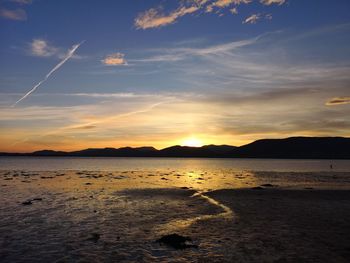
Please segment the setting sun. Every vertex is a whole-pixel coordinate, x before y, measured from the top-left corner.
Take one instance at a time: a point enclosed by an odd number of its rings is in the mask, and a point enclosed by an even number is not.
[[[203,142],[200,140],[196,138],[192,137],[190,138],[185,139],[182,143],[183,146],[200,147],[203,146]]]

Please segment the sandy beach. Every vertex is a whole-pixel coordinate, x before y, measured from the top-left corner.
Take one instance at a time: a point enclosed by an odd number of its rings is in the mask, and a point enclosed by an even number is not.
[[[299,182],[298,188],[294,183],[276,184],[282,182],[281,175],[270,173],[208,173],[173,171],[119,171],[115,172],[77,171],[36,172],[20,171],[2,171],[0,209],[1,262],[348,262],[350,258],[349,246],[350,240],[350,192],[343,181],[336,190],[326,190],[322,182],[330,184],[329,180],[334,180],[335,173],[329,174],[325,173],[317,175],[318,184],[307,181]],[[175,234],[188,238],[185,248],[180,249],[170,244],[158,242],[162,237]],[[342,172],[335,175],[346,182],[350,176],[346,173]]]

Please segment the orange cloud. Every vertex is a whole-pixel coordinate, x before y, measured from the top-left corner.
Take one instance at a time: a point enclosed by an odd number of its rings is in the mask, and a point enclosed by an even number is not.
[[[243,4],[247,4],[251,2],[251,0],[216,0],[211,4],[206,7],[206,11],[208,12],[212,12],[214,7],[219,8],[224,8],[229,6],[233,4],[238,5]]]
[[[238,14],[237,6],[244,4],[249,4],[253,2],[253,0],[189,0],[187,1],[182,1],[180,7],[173,11],[168,14],[164,14],[161,8],[152,8],[144,12],[139,14],[136,18],[134,22],[137,29],[142,29],[157,28],[172,24],[176,22],[180,17],[197,12],[205,13],[209,13],[214,11],[220,16],[222,16],[221,10],[229,10],[233,14]],[[267,5],[276,4],[281,5],[285,3],[285,0],[260,0],[260,4]],[[245,23],[257,23],[255,22],[262,17],[258,16],[259,15],[254,15],[250,18]],[[272,17],[265,17],[270,19]],[[192,3],[189,6],[188,3]]]
[[[125,55],[121,53],[114,53],[109,55],[104,59],[102,61],[105,65],[114,66],[123,65],[127,65],[127,62],[124,57]]]
[[[174,23],[180,17],[184,16],[184,15],[193,13],[200,9],[196,6],[192,6],[188,7],[182,6],[174,11],[167,15],[161,13],[161,10],[153,8],[150,9],[138,15],[138,16],[135,20],[135,24],[136,28],[141,29],[155,28],[160,27]]]

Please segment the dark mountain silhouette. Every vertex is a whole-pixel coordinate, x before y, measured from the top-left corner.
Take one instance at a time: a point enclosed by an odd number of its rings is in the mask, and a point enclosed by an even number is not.
[[[117,148],[102,148],[104,149],[96,148],[91,148],[83,150],[78,151],[68,152],[64,155],[69,156],[75,156],[80,157],[78,156],[87,157],[145,157],[150,156],[158,151],[158,150],[152,147],[140,147],[136,148],[128,147]],[[36,151],[34,154],[37,153]]]
[[[65,156],[88,157],[196,157],[201,158],[205,157],[210,158],[279,158],[302,159],[350,159],[350,138],[336,137],[292,137],[284,139],[266,139],[258,140],[249,144],[238,147],[226,145],[208,145],[200,147],[178,146],[173,146],[159,150],[152,147],[141,147],[135,148],[129,147],[117,148],[91,148],[78,151],[67,152],[47,150],[38,151],[31,153],[0,153],[0,156]]]
[[[285,158],[298,159],[296,158],[305,159],[350,159],[350,138],[336,137],[290,137],[292,138],[280,139],[266,139],[258,140],[254,142],[240,147],[231,153],[242,158]]]
[[[163,149],[158,152],[158,156],[163,157],[224,157],[230,155],[230,152],[233,152],[237,147],[233,146],[223,145],[219,146],[213,145],[208,145],[200,147],[178,146],[174,146]]]

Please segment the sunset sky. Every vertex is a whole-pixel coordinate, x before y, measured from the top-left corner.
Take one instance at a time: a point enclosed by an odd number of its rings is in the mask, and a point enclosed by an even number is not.
[[[350,136],[350,0],[120,0],[116,1],[78,0],[0,0],[0,151],[27,152],[41,149],[72,150],[95,147],[150,146],[161,148],[177,144],[199,146],[203,144],[220,144],[241,145],[262,138],[282,138],[292,136]]]

